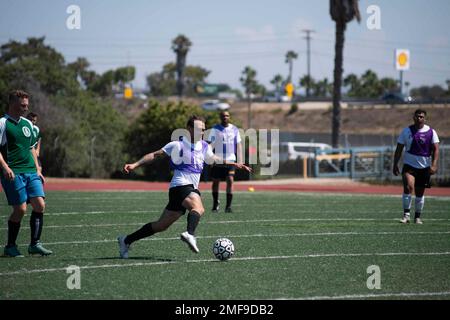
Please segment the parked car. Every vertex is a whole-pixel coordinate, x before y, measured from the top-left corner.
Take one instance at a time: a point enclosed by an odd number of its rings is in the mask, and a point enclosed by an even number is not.
[[[219,110],[227,110],[231,107],[230,106],[228,103],[222,102],[219,100],[207,100],[209,101],[205,101],[201,106],[204,110],[212,111]]]
[[[279,157],[279,161],[295,160],[298,158],[308,158],[313,159],[315,156],[315,150],[320,151],[331,150],[333,146],[323,143],[301,142],[284,142],[280,144]]]
[[[412,97],[411,96],[407,96],[400,93],[386,93],[381,99],[386,103],[390,104],[394,104],[399,103],[399,104],[406,103],[412,103],[413,101]]]
[[[266,102],[288,102],[292,100],[286,95],[281,95],[275,94],[277,95],[268,95],[263,98],[263,101]]]

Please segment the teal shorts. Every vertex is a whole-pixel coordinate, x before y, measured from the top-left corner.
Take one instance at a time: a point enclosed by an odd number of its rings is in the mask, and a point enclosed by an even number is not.
[[[8,200],[8,204],[12,206],[16,205],[20,205],[24,203],[28,203],[31,198],[40,197],[46,198],[45,197],[42,180],[40,178],[37,173],[21,173],[15,175],[15,179],[12,181],[8,180],[2,176],[1,181],[2,186]]]

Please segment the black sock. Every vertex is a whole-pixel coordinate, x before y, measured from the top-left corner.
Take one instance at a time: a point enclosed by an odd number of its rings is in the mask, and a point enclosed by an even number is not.
[[[125,237],[124,241],[126,244],[130,244],[134,242],[143,238],[149,237],[155,233],[152,227],[152,223],[148,223],[140,228],[140,229],[129,235]]]
[[[409,215],[410,213],[410,209],[404,209],[404,213],[405,215]]]
[[[213,200],[213,206],[215,209],[218,205],[218,201],[219,193],[217,192],[212,192]]]
[[[226,208],[230,208],[231,206],[233,195],[232,193],[227,193],[226,197],[227,199]]]
[[[21,223],[19,222],[15,222],[8,220],[8,240],[7,247],[15,246],[16,245],[16,241],[20,228]]]
[[[41,233],[42,233],[43,221],[43,213],[41,212],[32,211],[30,219],[31,240],[31,245],[35,245],[40,239]]]
[[[195,230],[199,222],[200,218],[201,217],[199,213],[195,211],[190,211],[187,218],[187,232],[192,235],[195,235]]]
[[[421,214],[421,212],[415,212],[415,219],[416,219],[420,218]]]

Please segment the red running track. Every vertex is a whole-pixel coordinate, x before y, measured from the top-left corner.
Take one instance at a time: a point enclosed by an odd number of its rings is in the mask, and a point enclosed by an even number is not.
[[[275,191],[298,192],[350,193],[371,194],[400,195],[402,192],[402,186],[383,186],[363,184],[358,183],[352,184],[310,184],[300,183],[278,184],[260,184],[260,183],[252,185],[251,182],[245,182],[245,184],[235,183],[234,187],[236,191],[248,191],[251,185],[255,191]],[[100,180],[78,179],[66,179],[48,178],[44,188],[48,191],[167,191],[169,183],[165,182],[150,182],[122,180]],[[450,188],[434,187],[426,190],[426,195],[437,196],[450,196]],[[211,190],[211,183],[207,183],[201,182],[199,188],[202,192]],[[225,183],[221,183],[221,189],[225,189]]]

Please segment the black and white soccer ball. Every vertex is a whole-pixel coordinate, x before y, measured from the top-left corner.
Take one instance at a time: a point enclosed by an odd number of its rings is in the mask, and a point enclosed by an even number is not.
[[[220,238],[215,241],[215,242],[213,246],[213,253],[217,259],[224,261],[229,259],[230,258],[234,255],[234,249],[235,251],[234,245],[231,240],[230,240],[226,238]]]

